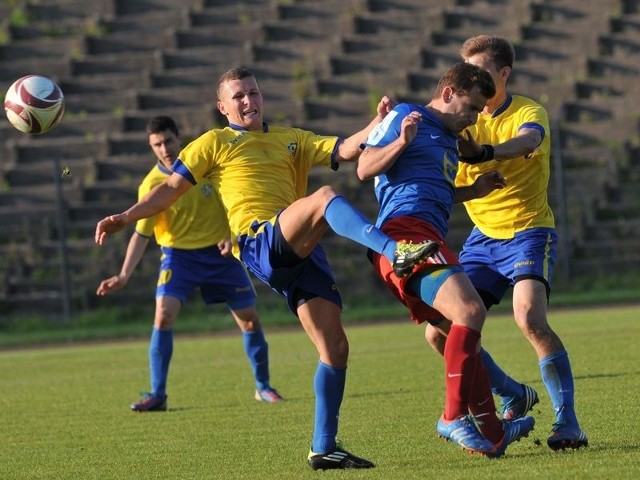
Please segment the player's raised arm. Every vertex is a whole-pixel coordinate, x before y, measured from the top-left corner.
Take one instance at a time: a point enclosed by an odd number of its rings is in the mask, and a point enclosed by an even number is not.
[[[140,219],[150,217],[164,210],[174,203],[179,197],[191,188],[192,183],[179,174],[173,173],[166,181],[153,189],[142,199],[126,211],[118,214],[108,216],[99,221],[96,227],[95,238],[95,242],[99,245],[103,245],[106,240],[107,236],[122,230],[125,226]]]
[[[354,162],[358,159],[362,151],[361,146],[367,139],[370,133],[386,116],[394,108],[395,102],[387,96],[383,96],[377,106],[377,114],[366,127],[343,140],[338,147],[338,161]]]

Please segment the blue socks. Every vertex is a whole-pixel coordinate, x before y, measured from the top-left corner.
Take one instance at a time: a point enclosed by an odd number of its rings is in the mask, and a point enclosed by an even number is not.
[[[269,379],[268,345],[265,339],[262,329],[251,332],[243,332],[243,341],[246,353],[251,365],[256,384],[257,390],[264,390],[270,388]]]
[[[488,374],[492,391],[494,394],[504,398],[508,398],[521,397],[523,393],[522,385],[510,377],[498,366],[490,355],[486,350],[481,349],[481,356],[483,364]]]
[[[315,420],[313,438],[311,449],[314,453],[326,453],[335,449],[336,445],[336,438],[338,427],[338,417],[345,386],[346,372],[346,368],[338,368],[332,367],[320,361],[317,368],[314,380],[315,400],[316,404],[315,409]]]
[[[386,235],[373,225],[343,197],[339,195],[331,200],[327,206],[324,213],[324,217],[334,232],[344,237],[348,238],[381,254],[393,262],[396,247],[397,243]]]
[[[166,388],[169,366],[172,355],[173,345],[173,330],[160,330],[154,327],[152,331],[148,352],[149,356],[149,360],[151,387],[151,392],[153,396],[162,398],[166,396]]]
[[[578,422],[575,414],[574,405],[574,385],[572,372],[568,355],[567,350],[562,350],[540,360],[539,364],[543,381],[549,393],[556,416],[557,422],[571,425],[578,426]]]

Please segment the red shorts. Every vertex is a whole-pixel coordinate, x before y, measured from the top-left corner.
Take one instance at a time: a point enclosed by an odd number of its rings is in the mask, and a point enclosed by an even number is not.
[[[460,265],[457,255],[449,248],[436,230],[426,221],[412,217],[404,216],[389,220],[381,229],[387,235],[397,241],[405,241],[415,243],[420,243],[426,240],[437,241],[440,245],[439,252],[422,264],[416,267],[410,276],[399,278],[394,272],[392,266],[387,258],[373,251],[371,260],[376,271],[388,288],[410,311],[410,318],[417,324],[433,320],[440,320],[444,317],[440,312],[426,304],[423,300],[406,289],[408,279],[417,272],[428,270],[433,270],[435,266],[443,267]]]

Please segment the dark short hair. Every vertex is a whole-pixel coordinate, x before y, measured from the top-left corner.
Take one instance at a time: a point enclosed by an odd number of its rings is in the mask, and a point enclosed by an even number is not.
[[[463,44],[460,50],[460,54],[463,60],[467,60],[468,58],[477,54],[486,54],[493,62],[498,70],[507,66],[512,68],[515,60],[515,49],[509,40],[504,37],[499,36],[479,35],[477,36],[468,38]]]
[[[220,88],[223,83],[233,80],[241,80],[248,77],[254,77],[255,79],[255,74],[250,70],[244,67],[235,67],[228,70],[219,77],[218,84],[216,91],[218,98],[220,97]]]
[[[160,133],[169,130],[179,137],[179,131],[177,126],[175,122],[171,117],[165,116],[156,116],[151,119],[148,123],[146,129],[146,134],[148,135]]]
[[[459,93],[468,95],[475,86],[477,86],[481,94],[488,99],[492,98],[496,93],[495,85],[491,76],[488,72],[474,65],[463,62],[459,62],[454,65],[442,75],[435,90],[433,98],[435,99],[440,97],[445,87],[449,86]]]

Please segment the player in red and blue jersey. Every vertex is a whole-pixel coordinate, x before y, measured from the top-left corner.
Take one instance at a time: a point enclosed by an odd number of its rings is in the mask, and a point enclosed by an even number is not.
[[[475,226],[465,243],[459,257],[466,272],[488,308],[499,303],[509,288],[513,286],[513,309],[515,321],[536,352],[542,380],[549,394],[556,418],[546,443],[554,450],[587,446],[588,440],[577,419],[574,402],[574,382],[569,356],[560,338],[548,323],[547,314],[553,268],[556,256],[557,240],[553,213],[548,202],[547,191],[550,173],[550,133],[547,112],[541,105],[529,98],[508,93],[507,86],[515,58],[514,46],[504,37],[481,35],[465,41],[460,52],[465,61],[478,66],[490,73],[496,85],[496,95],[488,101],[476,124],[470,128],[459,145],[464,156],[456,181],[457,186],[470,185],[478,175],[490,170],[499,170],[509,183],[504,189],[494,191],[486,197],[465,202],[465,207]],[[534,388],[513,381],[489,359],[484,359],[494,385],[501,385],[497,392],[503,399],[503,414],[507,419],[523,414],[539,400]],[[431,344],[442,352],[442,334],[427,326],[426,338]]]
[[[359,161],[357,173],[362,180],[375,177],[375,192],[380,208],[376,225],[392,238],[416,242],[435,241],[440,244],[439,252],[414,270],[411,275],[401,278],[395,276],[387,261],[375,252],[371,252],[371,259],[375,269],[389,289],[410,311],[411,318],[417,323],[428,322],[439,323],[443,317],[452,323],[444,350],[446,395],[445,409],[437,424],[437,434],[469,451],[495,457],[502,456],[510,443],[528,435],[535,423],[531,416],[509,421],[497,418],[488,376],[480,357],[480,338],[486,312],[481,299],[458,263],[457,256],[445,243],[450,213],[454,202],[482,196],[505,186],[504,178],[496,172],[488,171],[466,187],[456,188],[455,181],[458,165],[457,134],[476,122],[478,115],[495,92],[493,81],[487,72],[470,64],[460,63],[448,70],[441,78],[429,105],[399,104],[370,135]]]
[[[230,234],[222,206],[211,181],[205,179],[166,210],[153,217],[139,220],[130,240],[120,273],[102,281],[96,293],[101,296],[125,287],[153,236],[161,249],[161,263],[156,290],[156,305],[154,323],[149,346],[149,364],[151,391],[144,394],[142,399],[132,404],[131,409],[136,412],[163,411],[167,409],[167,381],[173,349],[173,328],[182,304],[195,288],[199,288],[201,296],[206,304],[225,303],[242,332],[244,346],[255,380],[255,399],[271,403],[281,401],[282,397],[270,384],[268,347],[255,306],[256,295],[251,281],[243,265],[230,254]],[[138,197],[142,198],[151,190],[170,176],[181,146],[178,127],[171,117],[159,116],[151,119],[147,126],[149,144],[158,161],[142,181],[138,189]]]
[[[253,72],[243,68],[233,68],[221,76],[217,90],[219,111],[228,118],[228,127],[208,131],[192,142],[181,152],[172,175],[124,213],[103,218],[97,225],[95,239],[100,246],[109,235],[140,219],[155,215],[167,208],[192,188],[209,179],[222,201],[230,225],[235,254],[259,278],[285,297],[292,312],[296,315],[318,351],[319,359],[314,379],[315,403],[314,431],[307,462],[314,469],[372,468],[374,464],[343,449],[336,441],[340,408],[344,392],[349,345],[341,320],[341,299],[325,254],[319,242],[329,227],[335,232],[383,255],[398,276],[404,276],[438,250],[438,244],[430,241],[413,244],[398,242],[376,228],[330,186],[324,186],[307,196],[307,182],[310,169],[317,164],[336,169],[340,161],[357,161],[368,134],[390,110],[390,100],[385,97],[377,105],[377,115],[364,129],[344,139],[334,136],[322,136],[298,128],[272,126],[263,121],[263,96]]]

